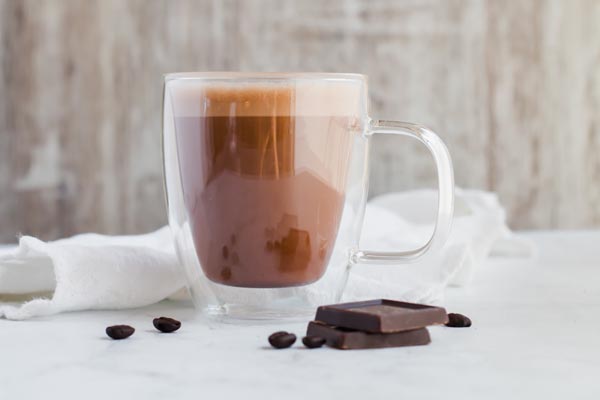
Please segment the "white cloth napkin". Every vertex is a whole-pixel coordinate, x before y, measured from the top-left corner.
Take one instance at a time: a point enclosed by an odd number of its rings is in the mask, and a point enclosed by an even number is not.
[[[175,255],[170,229],[165,227],[149,234],[132,236],[108,236],[93,234],[85,234],[46,243],[29,236],[21,236],[18,247],[0,252],[0,298],[35,293],[50,293],[47,297],[21,302],[0,302],[0,317],[17,320],[69,311],[100,309],[121,309],[145,306],[162,300],[179,292],[186,285]],[[457,189],[454,225],[449,241],[441,252],[408,265],[380,266],[361,265],[353,268],[343,298],[349,300],[386,297],[431,303],[441,303],[445,286],[468,284],[475,270],[491,253],[494,246],[498,246],[504,256],[530,256],[534,250],[528,241],[511,234],[505,223],[505,213],[494,194],[487,192]],[[422,190],[383,195],[368,202],[361,242],[362,249],[398,250],[413,248],[424,242],[431,233],[436,210],[437,196],[436,191]]]

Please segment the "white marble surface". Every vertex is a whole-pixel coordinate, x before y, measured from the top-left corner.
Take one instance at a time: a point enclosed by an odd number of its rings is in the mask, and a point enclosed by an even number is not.
[[[468,314],[475,321],[471,329],[431,328],[432,344],[423,347],[354,351],[326,349],[308,350],[299,345],[287,350],[274,350],[268,347],[266,337],[275,330],[284,329],[302,335],[306,323],[243,326],[211,324],[195,316],[192,308],[170,301],[139,310],[75,313],[21,322],[0,320],[0,399],[75,398],[171,399],[186,398],[203,400],[237,398],[285,399],[330,398],[382,399],[386,398],[493,399],[599,399],[600,393],[600,231],[584,232],[535,232],[527,234],[540,246],[537,260],[492,260],[479,271],[472,285],[466,288],[448,290],[447,310]],[[151,319],[161,314],[183,320],[183,328],[175,334],[159,334],[152,328]],[[104,336],[105,325],[127,323],[137,327],[135,335],[125,341],[113,341]]]

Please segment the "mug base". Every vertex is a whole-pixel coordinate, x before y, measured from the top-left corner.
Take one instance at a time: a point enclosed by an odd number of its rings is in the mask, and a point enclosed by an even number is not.
[[[210,319],[224,323],[240,324],[247,323],[272,322],[272,321],[301,322],[309,320],[315,315],[316,309],[311,307],[281,308],[267,308],[244,305],[232,304],[224,304],[226,305],[208,307],[203,310],[204,314]]]

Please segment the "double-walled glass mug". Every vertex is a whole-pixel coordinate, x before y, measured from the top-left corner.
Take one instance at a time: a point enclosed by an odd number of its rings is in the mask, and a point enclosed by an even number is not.
[[[184,268],[189,288],[195,305],[208,313],[239,318],[275,318],[314,312],[316,306],[339,301],[352,266],[358,263],[402,263],[411,261],[442,245],[448,236],[453,212],[453,171],[450,157],[444,144],[432,131],[414,124],[369,119],[368,111],[367,77],[357,74],[290,73],[215,73],[178,73],[166,75],[164,85],[163,126],[164,168],[169,220],[180,262]],[[359,242],[368,191],[369,139],[375,134],[408,135],[422,142],[432,153],[437,167],[439,191],[437,222],[431,239],[419,249],[401,252],[384,252],[360,249]]]

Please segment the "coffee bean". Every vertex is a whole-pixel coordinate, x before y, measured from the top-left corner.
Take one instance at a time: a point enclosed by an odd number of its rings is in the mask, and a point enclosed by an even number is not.
[[[445,325],[449,327],[460,327],[458,328],[466,327],[470,327],[472,323],[470,319],[466,316],[458,313],[449,313],[448,316],[448,321]]]
[[[288,332],[286,331],[278,331],[274,333],[269,336],[269,340],[278,336],[288,334]]]
[[[325,343],[327,339],[317,336],[305,336],[302,340],[303,344],[308,348],[312,349],[314,348],[318,348],[322,347]]]
[[[181,327],[181,322],[172,318],[166,317],[161,317],[153,319],[153,324],[155,328],[164,333],[169,333],[173,332],[177,330]]]
[[[278,349],[288,348],[294,344],[296,340],[296,336],[294,334],[283,331],[278,331],[280,332],[276,332],[269,336],[268,340],[271,345],[272,346]]]
[[[277,340],[275,339],[280,336],[284,336],[288,334],[288,332],[284,331],[277,331],[269,336],[268,340],[270,344],[272,344],[273,340]]]
[[[107,327],[105,331],[107,335],[113,339],[118,340],[124,339],[129,337],[136,331],[133,327],[126,325],[116,325]]]

